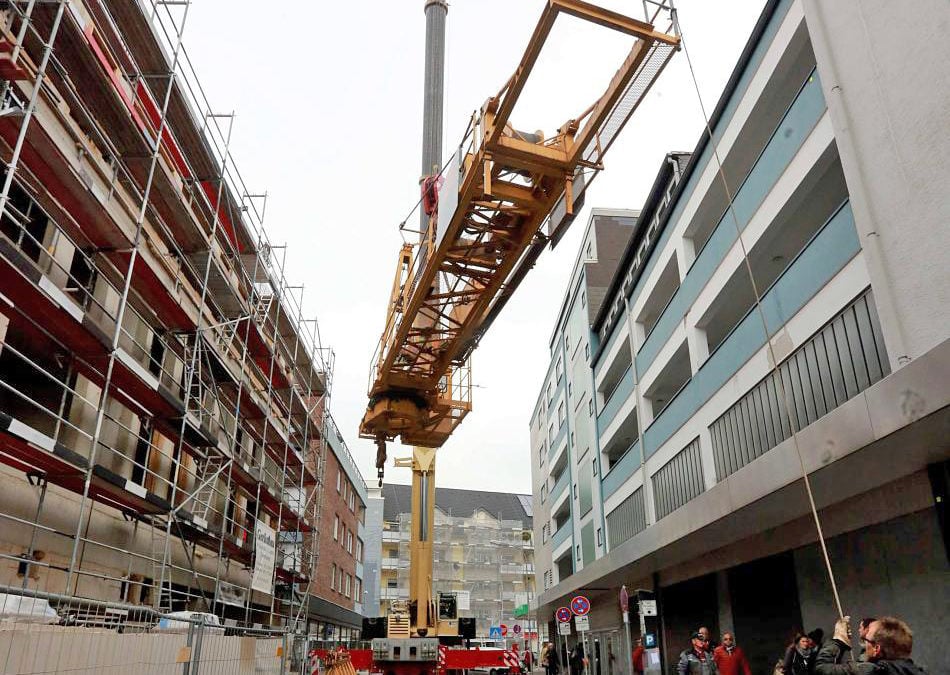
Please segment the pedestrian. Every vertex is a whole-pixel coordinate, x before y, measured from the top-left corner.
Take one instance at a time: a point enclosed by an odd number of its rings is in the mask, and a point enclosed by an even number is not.
[[[635,675],[642,675],[644,671],[644,650],[642,637],[638,637],[632,655],[632,660],[633,670]]]
[[[876,617],[866,617],[860,620],[858,630],[860,645],[860,650],[858,658],[859,661],[867,661],[866,646],[866,636],[871,623],[877,620]]]
[[[734,635],[730,632],[725,632],[722,636],[722,644],[713,650],[713,657],[720,674],[721,675],[751,675],[751,668],[748,660],[742,649],[736,645]]]
[[[534,661],[533,654],[528,646],[524,651],[522,659],[523,659],[525,670],[529,673],[533,670],[532,666]]]
[[[546,667],[546,671],[547,675],[558,675],[560,670],[560,660],[554,643],[548,643],[547,648],[548,665]]]
[[[832,640],[825,644],[816,656],[815,675],[925,675],[925,671],[912,662],[913,634],[909,626],[903,621],[897,618],[887,616],[872,620],[866,631],[864,639],[866,650],[867,662],[847,660],[847,653],[851,648],[850,617],[844,616],[836,622]]]
[[[712,654],[708,649],[706,639],[702,633],[696,631],[691,636],[691,647],[681,652],[677,666],[677,675],[718,675],[718,670]]]
[[[575,645],[569,657],[569,666],[571,671],[571,675],[582,675],[587,661],[584,654],[584,649],[582,644],[578,641]]]
[[[784,657],[783,666],[785,675],[810,675],[814,672],[815,652],[811,638],[807,635],[802,633],[798,633],[795,638],[793,644],[789,646]]]
[[[712,639],[712,635],[709,629],[705,626],[701,626],[698,631],[703,637],[706,642],[706,647],[708,651],[714,651],[718,644],[717,642]]]

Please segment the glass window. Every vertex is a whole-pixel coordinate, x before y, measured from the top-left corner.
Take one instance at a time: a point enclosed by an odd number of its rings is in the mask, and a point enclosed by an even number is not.
[[[589,399],[589,414],[592,415],[594,414],[594,403],[593,399]]]
[[[363,556],[363,541],[357,537],[356,544],[356,558],[358,562],[362,562]]]
[[[336,489],[339,494],[342,490],[342,468],[339,468],[337,474]]]
[[[339,534],[340,522],[338,514],[334,519],[333,534],[333,540],[339,540]]]
[[[331,568],[331,572],[330,589],[336,591],[336,582],[337,568],[336,564],[332,564]]]

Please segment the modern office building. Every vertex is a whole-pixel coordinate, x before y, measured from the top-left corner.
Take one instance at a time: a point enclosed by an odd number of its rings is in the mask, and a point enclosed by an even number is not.
[[[307,621],[359,626],[358,602],[316,573],[318,559],[333,558],[322,523],[339,513],[344,528],[345,578],[360,579],[358,558],[350,554],[350,534],[358,538],[366,487],[329,415],[333,353],[319,342],[315,320],[302,314],[300,292],[285,278],[280,247],[272,246],[262,226],[264,196],[246,186],[229,151],[232,116],[215,114],[181,42],[188,3],[75,0],[68,2],[5,2],[0,7],[0,149],[4,164],[0,197],[0,593],[46,592],[60,612],[85,625],[131,621],[136,613],[109,612],[87,599],[151,607],[159,611],[212,611],[231,625],[282,625],[305,631]]]
[[[459,602],[459,616],[476,617],[476,632],[479,637],[489,637],[491,626],[506,626],[511,630],[507,637],[523,635],[525,639],[534,639],[536,631],[534,616],[527,616],[528,607],[535,597],[535,569],[531,498],[527,495],[443,488],[436,488],[433,557],[433,593],[457,593]],[[384,506],[382,537],[380,612],[385,616],[390,601],[408,599],[408,590],[411,489],[410,485],[384,484],[382,491]]]
[[[950,140],[945,117],[950,101],[946,6],[920,2],[912,14],[891,3],[779,0],[768,2],[692,155],[671,155],[664,163],[601,304],[587,325],[564,332],[571,345],[591,344],[582,374],[560,373],[561,354],[552,342],[552,364],[531,422],[539,574],[546,580],[537,605],[543,621],[578,592],[590,596],[594,662],[609,672],[629,672],[626,660],[609,661],[604,654],[625,648],[617,594],[620,584],[655,592],[659,608],[658,651],[665,673],[696,627],[735,631],[758,673],[770,669],[798,628],[830,630],[837,615],[836,597],[851,616],[896,615],[908,620],[915,633],[914,658],[935,673],[950,669],[941,634],[950,597],[946,503],[950,449],[950,198]],[[569,395],[590,377],[593,403],[580,420]],[[824,562],[816,521],[820,524],[835,585]],[[565,306],[578,294],[573,279]],[[563,399],[569,414],[553,416]]]

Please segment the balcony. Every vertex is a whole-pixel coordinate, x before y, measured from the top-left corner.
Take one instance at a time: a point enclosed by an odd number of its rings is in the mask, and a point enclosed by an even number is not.
[[[610,424],[623,404],[628,400],[634,390],[635,380],[633,368],[631,364],[624,373],[614,389],[609,394],[605,401],[601,411],[597,418],[597,424],[598,434],[602,434],[603,432]]]
[[[762,309],[769,335],[773,335],[842,269],[860,250],[850,205],[845,203],[834,214],[762,297]],[[742,365],[766,344],[766,336],[757,309],[752,309],[644,432],[644,455],[648,458],[739,370]]]
[[[556,504],[563,493],[568,487],[570,484],[570,470],[566,466],[561,475],[556,482],[550,493],[551,497],[551,503],[552,505]]]
[[[557,530],[551,538],[551,546],[552,550],[557,548],[571,537],[573,533],[573,525],[572,521],[569,517]]]
[[[740,230],[744,229],[756,211],[823,115],[826,109],[817,72],[812,71],[737,192],[733,201],[734,207],[723,214],[712,234],[697,256],[682,282],[660,315],[636,357],[638,372],[644,373],[673,333],[674,329],[705,286],[737,238],[735,218]]]
[[[747,393],[709,427],[712,440],[717,480],[721,480],[778,445],[784,440],[874,384],[890,373],[889,362],[885,350],[872,294],[868,291],[833,319],[780,365],[778,375],[771,373]],[[783,394],[788,397],[788,407],[784,402]]]

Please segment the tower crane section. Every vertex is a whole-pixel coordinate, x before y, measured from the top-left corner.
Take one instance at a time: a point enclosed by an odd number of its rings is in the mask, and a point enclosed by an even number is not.
[[[441,176],[430,176],[423,182],[430,201],[428,225],[419,243],[401,248],[385,324],[372,365],[368,407],[361,422],[360,435],[377,441],[377,467],[381,473],[386,457],[385,441],[401,437],[402,443],[431,448],[441,447],[471,408],[470,356],[479,340],[547,242],[554,244],[569,224],[591,174],[602,169],[603,156],[680,44],[671,23],[669,32],[658,31],[654,25],[578,0],[548,0],[515,73],[472,117],[466,135]],[[630,49],[602,96],[551,134],[514,130],[509,119],[557,19],[562,13],[631,37]],[[443,180],[436,204],[430,196]],[[664,3],[649,3],[668,10]]]

